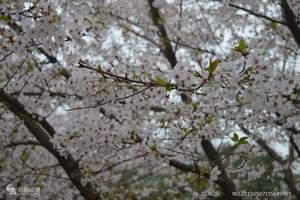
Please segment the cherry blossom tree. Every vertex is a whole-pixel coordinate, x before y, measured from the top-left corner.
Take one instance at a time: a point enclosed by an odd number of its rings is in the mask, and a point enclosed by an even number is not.
[[[1,0],[0,5],[0,118],[1,130],[0,173],[1,199],[11,199],[17,196],[10,196],[5,189],[9,185],[20,186],[39,186],[42,193],[29,199],[45,199],[184,199],[197,192],[221,199],[241,199],[238,192],[260,190],[286,193],[268,193],[300,200],[299,151],[300,135],[300,79],[298,58],[300,41],[300,0],[266,0],[262,1],[214,0],[96,0],[77,1],[33,0],[19,0],[15,1]],[[278,144],[288,148],[283,156],[278,149]],[[270,187],[256,186],[265,180]]]

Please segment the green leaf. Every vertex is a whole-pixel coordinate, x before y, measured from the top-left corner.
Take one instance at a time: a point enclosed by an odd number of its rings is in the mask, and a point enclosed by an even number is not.
[[[169,39],[168,41],[168,38],[161,36],[160,39],[161,43],[165,43],[163,44],[168,43]]]
[[[160,15],[159,18],[160,22],[164,23],[165,21],[165,17],[162,15]]]
[[[98,13],[98,14],[102,11],[102,7],[99,5],[98,4],[95,8],[96,13]]]
[[[165,87],[166,91],[171,91],[173,89],[173,85],[171,84],[167,84]]]
[[[300,88],[296,89],[297,88],[294,88],[293,93],[298,97],[300,97]]]
[[[278,23],[272,21],[269,26],[272,28],[270,29],[276,30],[277,26],[278,28]]]
[[[9,22],[10,21],[10,17],[5,15],[0,15],[0,20],[2,21]]]
[[[208,67],[205,69],[209,72],[209,76],[212,77],[215,73],[216,70],[219,63],[221,63],[221,61],[217,59],[218,60],[210,61]]]
[[[163,118],[158,121],[161,123],[159,124],[164,125],[166,121],[165,118]]]
[[[234,132],[233,134],[233,138],[232,136],[231,138],[233,142],[238,142],[239,141],[239,137],[237,133]]]
[[[0,158],[0,172],[1,172],[3,168],[4,170],[5,160],[6,162],[5,158]]]
[[[194,127],[189,129],[187,128],[181,127],[182,132],[183,130],[184,136],[186,136],[190,134],[191,133],[199,131],[198,130],[198,129]]]
[[[241,137],[240,140],[244,140],[249,138],[247,137],[246,135],[245,137]]]
[[[242,106],[244,103],[244,97],[240,96],[238,96],[237,95],[236,100],[239,106]]]
[[[27,63],[28,71],[28,72],[32,72],[34,68],[34,63],[30,60],[29,60],[25,63]]]
[[[197,71],[193,71],[192,74],[194,77],[202,77],[200,73]]]
[[[157,152],[157,148],[156,144],[153,144],[153,146],[152,144],[150,148],[152,152]]]
[[[24,162],[29,158],[29,152],[28,154],[27,149],[23,150],[19,158],[20,158],[21,161]]]
[[[0,17],[0,21],[5,21],[3,22],[8,23],[6,24],[15,31],[17,32],[21,32],[22,30],[20,26],[17,26],[19,25],[15,23],[9,15],[8,16],[6,15],[2,15],[1,13]]]
[[[200,165],[199,168],[199,172],[200,176],[203,176],[207,171],[207,167],[204,165]]]
[[[54,24],[59,22],[60,18],[60,17],[56,15],[52,15],[51,17],[50,15],[49,22],[50,24]]]
[[[98,27],[101,28],[105,28],[106,26],[104,22],[100,20],[96,20],[95,22]]]
[[[65,77],[67,80],[71,77],[71,73],[65,68],[62,68],[58,69],[58,75]]]
[[[206,178],[199,177],[197,180],[197,183],[196,181],[197,188],[201,189],[205,189],[207,186],[209,182],[208,181]]]
[[[178,107],[177,107],[175,112],[174,113],[175,116],[179,116],[181,113],[181,109]]]
[[[38,177],[47,176],[49,175],[49,170],[41,168],[40,170],[39,168],[39,173]]]
[[[171,91],[172,90],[174,85],[168,82],[163,79],[159,78],[161,77],[156,77],[155,82],[156,84],[160,86],[165,88],[167,92],[168,91]]]
[[[244,137],[240,138],[238,143],[241,144],[249,144],[248,140],[247,142],[248,137]]]
[[[248,46],[243,38],[242,37],[239,41],[239,43],[232,49],[235,51],[240,53],[244,56],[248,55],[249,51]]]
[[[205,125],[209,124],[214,121],[214,117],[211,115],[209,115],[205,117],[203,121],[203,125]]]
[[[245,140],[241,140],[243,141],[239,141],[239,144],[249,144],[249,142]]]
[[[192,112],[196,112],[198,108],[198,107],[200,104],[200,102],[192,102]]]
[[[156,77],[155,82],[157,84],[160,86],[164,86],[163,87],[169,82],[167,82],[159,77]]]

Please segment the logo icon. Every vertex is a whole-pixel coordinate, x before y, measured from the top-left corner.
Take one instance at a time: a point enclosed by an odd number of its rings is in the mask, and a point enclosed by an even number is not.
[[[17,192],[15,187],[11,184],[7,185],[6,188],[7,192],[11,195],[17,195]]]

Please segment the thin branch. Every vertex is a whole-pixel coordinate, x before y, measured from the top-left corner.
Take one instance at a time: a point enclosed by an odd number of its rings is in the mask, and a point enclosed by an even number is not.
[[[198,47],[195,47],[191,45],[178,41],[180,40],[174,41],[176,40],[170,40],[173,42],[177,45],[180,46],[188,48],[199,52],[213,54],[211,55],[215,55],[217,54],[213,51],[205,49],[202,49]]]
[[[99,170],[98,170],[94,172],[90,172],[93,174],[97,174],[103,171],[110,170],[111,170],[116,167],[125,163],[136,160],[137,159],[145,157],[147,154],[148,153],[143,153],[145,154],[138,155],[132,158],[125,159],[112,164],[105,167],[105,165]],[[108,164],[108,162],[105,163]]]
[[[204,21],[206,24],[207,28],[210,33],[210,34],[212,37],[212,38],[215,42],[215,43],[218,47],[224,56],[226,57],[226,53],[225,52],[220,44],[220,41],[217,40],[216,35],[211,26],[211,25],[208,20],[204,13],[204,11],[202,7],[199,3],[198,1],[198,4],[197,4],[201,12],[202,17]],[[201,26],[200,29],[202,28]]]
[[[75,93],[74,94],[70,94],[66,93],[53,91],[49,89],[45,89],[45,91],[38,91],[24,92],[21,90],[14,92],[13,92],[9,94],[15,97],[16,96],[22,95],[21,94],[25,96],[35,96],[40,97],[47,92],[48,92],[50,97],[68,98],[70,98],[74,97],[78,100],[82,100],[83,98],[83,97]]]
[[[141,93],[142,93],[148,89],[152,87],[153,86],[149,86],[143,89],[133,93],[126,96],[120,97],[113,100],[109,100],[101,103],[89,106],[80,107],[68,109],[65,111],[71,111],[84,109],[95,108],[111,103],[116,102],[127,99],[131,97],[135,96]]]
[[[102,74],[105,78],[105,75],[110,77],[121,82],[129,82],[141,85],[155,86],[152,83],[146,82],[139,80],[129,79],[131,78],[116,75],[109,72],[98,69],[96,69],[87,65],[87,64],[82,61],[81,60],[78,64],[78,68],[85,68],[96,72]]]
[[[4,61],[5,59],[14,53],[14,51],[12,51],[10,52],[4,56],[4,57],[0,59],[0,62]]]
[[[245,11],[245,12],[250,14],[259,18],[265,19],[272,22],[284,25],[286,25],[286,23],[282,21],[274,19],[265,15],[258,13],[255,12],[249,9],[242,7],[239,6],[231,3],[229,3],[229,6],[235,8],[239,10]]]
[[[79,61],[78,69],[79,68],[83,68],[91,70],[100,74],[105,78],[109,77],[110,78],[120,82],[131,83],[133,83],[139,85],[150,87],[164,87],[154,81],[144,82],[146,81],[132,79],[127,77],[128,76],[121,76],[114,74],[110,72],[104,71],[100,69],[96,69],[90,66],[86,63],[82,61]],[[185,92],[190,92],[195,93],[208,82],[211,77],[209,77],[207,78],[202,80],[202,84],[201,82],[198,86],[196,85],[192,88],[182,88],[175,84],[171,84],[170,82],[170,90],[175,90]]]
[[[161,48],[160,47],[160,45],[152,39],[140,33],[137,33],[139,32],[132,30],[134,29],[130,29],[130,28],[125,26],[121,24],[118,25],[123,28],[133,34],[136,35],[136,36],[141,38],[149,42],[157,47]]]
[[[120,24],[117,25],[121,27],[122,28],[123,28],[128,31],[137,36],[149,42],[158,47],[160,47],[160,45],[152,39],[142,34],[135,31],[130,28],[125,26],[126,25]],[[115,14],[111,12],[108,13],[108,14],[113,17],[114,17],[119,20],[123,22],[125,22],[131,25],[139,28],[139,24],[135,23],[130,20],[126,18]]]
[[[7,87],[7,86],[10,82],[15,76],[22,67],[29,56],[30,55],[26,55],[26,56],[19,66],[17,68],[9,78],[2,88],[2,89]]]
[[[20,141],[12,142],[8,144],[3,147],[5,150],[5,148],[9,148],[16,147],[22,145],[34,145],[32,146],[36,145],[40,145],[40,143],[36,141],[31,140],[29,141]]]

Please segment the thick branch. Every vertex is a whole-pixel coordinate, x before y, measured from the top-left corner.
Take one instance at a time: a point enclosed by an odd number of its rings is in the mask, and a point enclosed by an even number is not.
[[[293,147],[297,153],[299,158],[300,158],[300,150],[295,140],[294,139],[293,135],[291,135],[290,138],[290,142]]]
[[[300,200],[300,193],[295,186],[296,184],[294,178],[294,176],[290,167],[286,167],[288,168],[284,169],[284,180],[285,182],[288,186],[291,192],[295,195],[297,200]],[[286,164],[285,163],[285,160],[276,153],[263,139],[259,138],[255,138],[255,140],[268,154],[271,158],[275,160],[282,165]],[[243,126],[241,125],[239,125],[239,126],[244,133],[248,135],[251,135],[251,132]]]
[[[294,39],[299,46],[300,44],[300,29],[296,21],[296,17],[292,10],[289,6],[286,0],[282,0],[281,2],[282,12],[284,13],[282,13],[285,18],[285,22],[287,27],[288,27],[292,34],[293,35]]]
[[[79,191],[84,198],[88,200],[100,200],[100,195],[90,183],[83,185],[81,182],[83,176],[80,171],[78,162],[75,161],[71,154],[68,153],[66,156],[62,156],[55,148],[53,143],[50,142],[51,138],[49,134],[43,127],[39,122],[32,119],[32,116],[17,99],[12,98],[11,96],[2,90],[0,92],[0,102],[2,103],[12,112],[20,119],[24,121],[24,124],[27,128],[36,138],[41,145],[45,148],[58,160],[60,165],[66,172],[72,182]]]
[[[219,186],[221,189],[225,199],[228,200],[234,200],[238,198],[234,196],[232,196],[232,193],[236,191],[234,183],[230,180],[226,173],[225,169],[222,164],[221,159],[219,159],[219,157],[218,153],[215,149],[212,144],[209,140],[203,139],[201,142],[202,147],[207,157],[212,164],[213,166],[217,166],[221,173],[219,176],[217,181],[216,182]]]
[[[152,20],[153,24],[158,28],[163,46],[163,50],[162,50],[165,57],[169,62],[172,68],[174,68],[177,63],[176,55],[174,51],[173,50],[170,40],[164,25],[163,24],[162,17],[161,17],[158,9],[153,7],[152,2],[153,4],[154,0],[147,0],[150,7],[150,13]]]
[[[187,172],[197,174],[199,177],[201,173],[202,174],[204,178],[209,179],[210,175],[208,172],[204,172],[204,173],[200,171],[199,167],[195,165],[189,164],[184,163],[175,159],[171,159],[173,160],[169,160],[169,165],[178,169],[184,172]]]
[[[195,167],[194,165],[189,165],[184,163],[177,160],[173,160],[175,159],[169,161],[169,165],[176,168],[182,170],[180,171],[190,172],[194,173],[199,174],[199,172]]]
[[[277,154],[277,152],[276,152],[261,138],[255,137],[257,138],[254,138],[257,143],[270,155],[273,159],[282,164],[284,164],[284,161],[282,157]],[[239,126],[244,133],[249,136],[252,135],[250,131],[242,125],[239,125]]]
[[[300,191],[297,190],[296,186],[296,182],[294,178],[293,173],[291,169],[292,168],[289,168],[284,171],[284,180],[288,186],[291,192],[295,195],[297,200],[299,200],[300,198]]]
[[[293,135],[296,135],[300,133],[300,129],[299,131],[295,126],[291,126],[291,127],[286,128],[286,131],[290,133],[290,142],[293,147],[297,153],[300,158],[300,150],[295,140],[294,139]],[[275,121],[276,124],[280,126],[282,126],[284,123],[282,121],[278,120],[279,121]]]
[[[40,52],[41,53],[47,58],[49,63],[53,63],[53,64],[58,62],[56,57],[46,52],[42,47],[38,47],[38,49]]]

